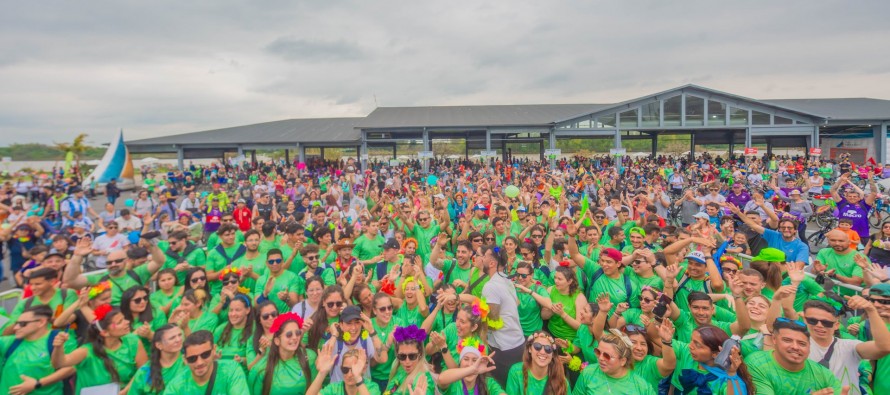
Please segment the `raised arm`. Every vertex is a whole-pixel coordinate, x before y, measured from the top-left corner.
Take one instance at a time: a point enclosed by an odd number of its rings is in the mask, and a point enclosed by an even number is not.
[[[735,214],[747,225],[755,232],[759,234],[764,234],[765,229],[762,225],[752,220],[745,215],[738,207],[731,203],[727,203],[727,207]]]

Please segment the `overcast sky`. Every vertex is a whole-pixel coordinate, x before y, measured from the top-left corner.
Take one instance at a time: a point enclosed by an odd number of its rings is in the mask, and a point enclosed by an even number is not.
[[[89,132],[91,143],[105,143],[122,127],[128,140],[292,118],[364,116],[378,106],[485,104],[598,103],[617,102],[690,83],[755,98],[872,97],[890,99],[890,1],[634,1],[356,1],[199,1],[87,1],[7,1],[0,18],[0,143],[69,141],[74,133]]]

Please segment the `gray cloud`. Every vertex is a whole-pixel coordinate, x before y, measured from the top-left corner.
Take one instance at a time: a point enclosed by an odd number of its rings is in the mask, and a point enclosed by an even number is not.
[[[361,60],[364,56],[363,52],[357,45],[343,41],[313,41],[292,37],[282,37],[276,39],[265,48],[269,53],[279,56],[284,59],[292,61],[307,61],[311,62],[338,61]]]

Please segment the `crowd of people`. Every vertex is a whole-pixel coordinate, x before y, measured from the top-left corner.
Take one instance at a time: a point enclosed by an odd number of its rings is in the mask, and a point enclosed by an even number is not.
[[[890,222],[868,223],[882,197],[876,180],[890,177],[890,166],[837,159],[724,157],[705,154],[695,158],[574,157],[548,162],[517,160],[411,162],[396,166],[372,161],[366,171],[354,160],[195,166],[161,175],[146,170],[141,189],[124,202],[114,182],[105,187],[105,208],[93,209],[95,182],[84,192],[78,180],[59,174],[42,181],[26,177],[6,182],[0,193],[0,235],[11,265],[1,276],[23,290],[12,312],[0,311],[0,393],[19,394],[218,394],[455,394],[886,394],[890,389]],[[814,254],[806,236],[817,198],[834,201],[826,247]]]

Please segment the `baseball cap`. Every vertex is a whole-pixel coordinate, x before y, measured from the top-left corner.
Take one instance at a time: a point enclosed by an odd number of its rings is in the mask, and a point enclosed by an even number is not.
[[[246,200],[242,198],[240,199],[239,200],[238,198],[237,203],[246,203]]]
[[[703,212],[697,212],[693,217],[697,219],[710,219],[710,216],[707,214]]]
[[[401,247],[398,242],[395,238],[390,238],[384,243],[383,248],[386,249],[400,249]]]
[[[703,252],[699,251],[693,251],[688,254],[687,254],[685,258],[689,261],[694,261],[701,264],[706,264],[706,256]]]
[[[361,311],[359,307],[353,305],[349,305],[342,310],[339,317],[341,322],[349,322],[355,320],[361,320]]]
[[[149,256],[149,251],[144,248],[136,246],[137,247],[132,247],[127,250],[127,257],[134,260],[143,258]]]
[[[527,212],[527,208],[524,206],[519,206],[517,209],[518,212]]]
[[[778,262],[785,262],[786,256],[784,252],[778,249],[774,248],[763,248],[751,261]]]
[[[869,288],[869,296],[875,296],[890,297],[890,284],[884,283],[879,283]]]
[[[474,210],[483,210],[483,211],[487,209],[486,206],[482,205],[483,204],[479,204],[474,207]]]
[[[795,189],[790,191],[790,195],[799,195],[802,193],[799,190]]]

